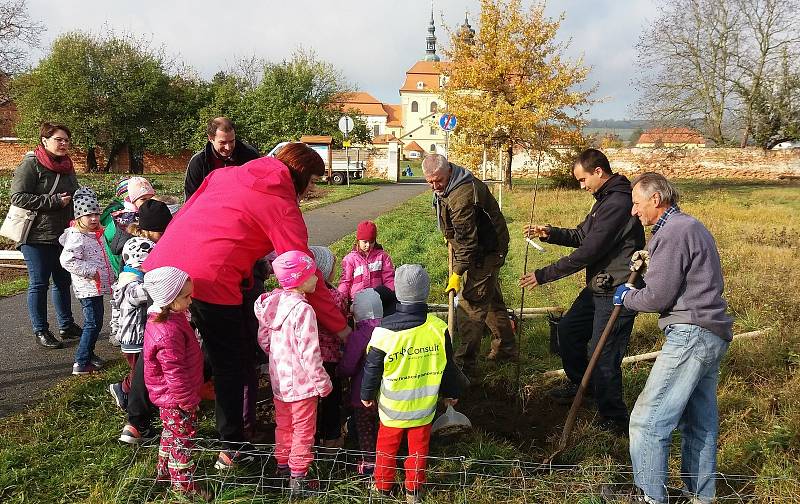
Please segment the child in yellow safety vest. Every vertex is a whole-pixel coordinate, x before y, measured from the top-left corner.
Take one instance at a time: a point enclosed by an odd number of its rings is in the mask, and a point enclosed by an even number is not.
[[[383,318],[381,324],[372,334],[365,363],[361,392],[362,403],[370,408],[377,402],[380,422],[377,441],[374,477],[376,490],[383,493],[391,492],[394,482],[397,451],[404,435],[408,437],[408,455],[405,461],[405,487],[407,502],[421,502],[432,422],[439,396],[444,397],[447,404],[455,404],[467,381],[452,361],[452,346],[445,322],[427,312],[427,299],[430,288],[430,279],[422,265],[402,265],[395,273],[395,292],[398,302],[395,313]]]

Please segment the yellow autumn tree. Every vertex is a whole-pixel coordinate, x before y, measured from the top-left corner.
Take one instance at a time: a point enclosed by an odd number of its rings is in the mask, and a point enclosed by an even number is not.
[[[451,33],[451,45],[443,51],[447,60],[440,66],[446,82],[441,94],[447,106],[446,112],[457,116],[458,126],[451,138],[449,157],[473,168],[480,162],[484,148],[502,148],[506,186],[511,187],[511,166],[514,154],[524,150],[533,158],[540,152],[556,158],[561,157],[556,147],[575,145],[581,142],[580,127],[591,100],[592,89],[581,88],[590,70],[580,60],[570,61],[564,55],[565,45],[554,40],[564,16],[554,19],[546,17],[544,2],[536,3],[526,10],[519,0],[481,0],[481,11],[476,34],[462,28]]]

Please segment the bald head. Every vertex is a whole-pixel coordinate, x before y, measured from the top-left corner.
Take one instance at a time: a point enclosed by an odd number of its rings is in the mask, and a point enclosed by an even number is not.
[[[426,156],[422,163],[423,175],[426,181],[435,193],[440,193],[444,191],[449,181],[451,169],[450,165],[445,156],[438,154],[431,154]]]

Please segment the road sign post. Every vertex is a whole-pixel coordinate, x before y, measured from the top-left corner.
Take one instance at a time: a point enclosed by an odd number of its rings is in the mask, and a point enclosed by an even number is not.
[[[449,154],[449,135],[450,131],[454,130],[457,125],[457,119],[455,115],[446,113],[440,117],[439,122],[441,129],[445,131],[445,148],[446,154]]]
[[[343,133],[345,140],[343,143],[346,151],[347,164],[346,173],[346,177],[348,188],[350,185],[350,179],[349,175],[350,169],[350,159],[349,152],[350,142],[348,139],[349,134],[352,130],[354,126],[354,122],[351,117],[345,115],[340,118],[338,122],[338,126],[341,132]]]

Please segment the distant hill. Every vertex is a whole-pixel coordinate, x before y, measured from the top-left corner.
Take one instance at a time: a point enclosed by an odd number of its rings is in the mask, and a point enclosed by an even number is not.
[[[653,122],[646,120],[630,120],[626,119],[622,120],[612,119],[590,119],[584,128],[601,129],[624,129],[622,130],[646,129],[653,126]]]

